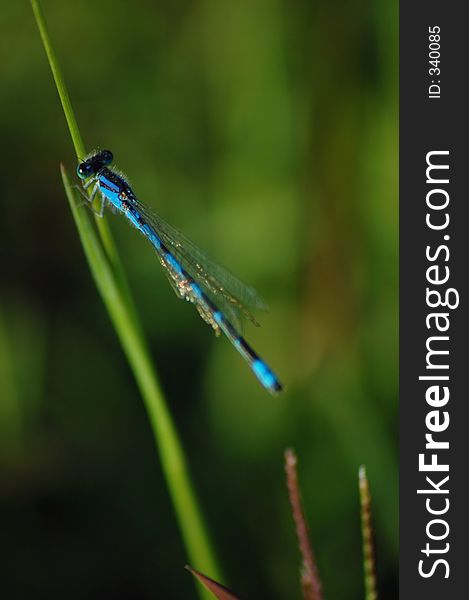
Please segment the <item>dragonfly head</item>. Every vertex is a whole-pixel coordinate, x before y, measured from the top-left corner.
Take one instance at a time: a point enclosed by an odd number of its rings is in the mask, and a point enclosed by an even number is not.
[[[90,156],[79,164],[77,168],[77,175],[82,179],[86,179],[96,174],[102,168],[107,165],[111,164],[113,160],[113,154],[108,150],[101,150]]]

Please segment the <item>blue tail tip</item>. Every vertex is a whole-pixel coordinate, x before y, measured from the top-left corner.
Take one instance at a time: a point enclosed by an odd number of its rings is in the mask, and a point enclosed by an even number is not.
[[[277,377],[268,366],[268,365],[261,360],[262,359],[258,359],[253,362],[252,367],[254,373],[263,386],[270,392],[275,394],[280,392],[284,389]]]

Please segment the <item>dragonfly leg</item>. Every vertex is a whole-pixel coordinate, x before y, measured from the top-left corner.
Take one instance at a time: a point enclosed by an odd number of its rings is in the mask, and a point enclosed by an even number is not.
[[[91,180],[81,186],[75,183],[72,187],[77,189],[81,196],[85,199],[78,205],[81,206],[86,205],[91,211],[99,217],[102,218],[104,213],[105,203],[105,199],[103,195],[100,196],[100,205],[99,209],[93,207],[93,202],[97,193],[99,189],[99,185],[97,181]],[[90,196],[86,192],[87,189],[93,182],[94,184]]]
[[[94,179],[90,179],[89,181],[80,185],[75,183],[71,187],[77,190],[80,194],[82,196],[87,200],[85,201],[89,201],[89,197],[86,191],[91,184],[94,183],[96,187],[96,182]]]
[[[102,218],[104,213],[104,209],[106,204],[105,196],[101,194],[100,197],[100,206],[99,210],[95,210],[92,206],[92,204],[90,204],[90,206],[94,213],[100,218]],[[93,198],[96,192],[96,187],[92,196]]]
[[[99,209],[93,206],[93,202],[97,193],[99,190],[99,184],[100,183],[96,182],[89,197],[87,197],[89,207],[95,215],[102,219],[106,202],[103,193],[99,194],[99,198],[100,204]]]

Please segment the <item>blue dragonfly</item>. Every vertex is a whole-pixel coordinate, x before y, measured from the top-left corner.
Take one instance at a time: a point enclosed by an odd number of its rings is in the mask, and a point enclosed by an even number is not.
[[[83,182],[83,188],[92,190],[88,199],[91,204],[96,195],[100,196],[101,204],[98,214],[102,216],[106,205],[124,215],[129,222],[138,229],[151,244],[155,250],[172,287],[178,297],[194,304],[203,320],[211,326],[218,336],[222,331],[246,361],[259,381],[270,393],[274,394],[282,390],[282,385],[276,375],[243,338],[239,331],[242,317],[246,317],[258,325],[249,308],[265,310],[266,305],[253,289],[245,285],[229,272],[209,259],[205,253],[178,231],[158,216],[151,213],[137,198],[124,175],[110,166],[113,161],[113,154],[107,150],[101,150],[93,153],[80,162],[77,168],[77,174]]]

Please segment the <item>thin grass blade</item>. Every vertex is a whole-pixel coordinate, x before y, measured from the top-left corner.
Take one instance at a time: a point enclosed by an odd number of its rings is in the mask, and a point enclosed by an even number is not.
[[[287,449],[285,453],[285,468],[287,479],[287,485],[292,512],[293,517],[295,524],[299,547],[302,558],[301,583],[304,600],[322,600],[322,588],[314,555],[312,548],[309,531],[302,504],[297,472],[297,458],[295,453],[291,449]]]
[[[362,465],[359,470],[359,488],[361,512],[361,523],[363,556],[364,577],[365,589],[365,600],[377,600],[378,596],[377,591],[377,583],[375,559],[374,542],[371,505],[371,498],[367,476],[365,467]]]

